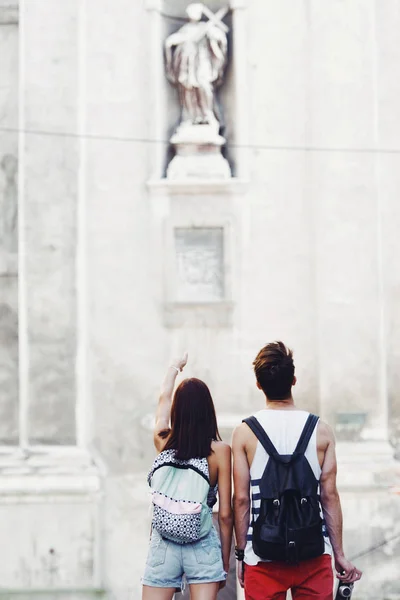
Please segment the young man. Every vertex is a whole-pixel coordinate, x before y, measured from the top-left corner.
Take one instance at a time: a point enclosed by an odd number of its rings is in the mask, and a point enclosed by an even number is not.
[[[304,454],[320,487],[320,501],[325,522],[324,533],[324,553],[319,556],[293,564],[279,561],[264,561],[255,554],[252,543],[252,525],[250,521],[250,512],[257,514],[260,504],[260,481],[270,457],[248,425],[244,422],[236,428],[233,435],[234,481],[234,513],[239,583],[244,588],[246,600],[282,600],[286,598],[286,592],[290,589],[294,600],[317,598],[321,600],[333,600],[332,552],[334,557],[337,576],[343,583],[351,583],[359,580],[362,574],[344,555],[342,541],[342,512],[336,484],[337,466],[335,452],[335,439],[331,428],[325,423],[318,421]],[[258,388],[264,392],[266,399],[266,407],[254,415],[280,454],[287,455],[293,453],[309,415],[306,411],[297,409],[292,398],[292,387],[296,382],[292,352],[281,342],[273,342],[261,349],[253,363]]]

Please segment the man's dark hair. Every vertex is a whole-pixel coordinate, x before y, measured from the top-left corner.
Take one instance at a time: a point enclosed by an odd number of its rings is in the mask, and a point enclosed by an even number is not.
[[[294,375],[293,353],[282,341],[277,341],[268,344],[260,350],[253,363],[255,375],[258,382],[263,391],[269,400],[284,400],[290,398]]]

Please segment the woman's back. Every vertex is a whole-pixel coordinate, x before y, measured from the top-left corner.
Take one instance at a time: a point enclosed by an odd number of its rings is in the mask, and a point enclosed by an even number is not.
[[[170,366],[164,380],[156,414],[156,423],[154,431],[154,443],[158,452],[152,468],[151,485],[153,493],[153,522],[151,543],[145,575],[143,579],[143,600],[170,599],[185,575],[192,593],[201,593],[204,600],[215,600],[218,591],[224,584],[229,566],[233,524],[231,501],[231,451],[229,445],[221,441],[218,430],[214,406],[209,389],[204,382],[194,378],[183,380],[173,395],[176,376],[186,364],[187,356]],[[218,516],[221,542],[212,523],[211,511],[218,494],[219,499]],[[157,588],[170,588],[166,595],[158,595]]]

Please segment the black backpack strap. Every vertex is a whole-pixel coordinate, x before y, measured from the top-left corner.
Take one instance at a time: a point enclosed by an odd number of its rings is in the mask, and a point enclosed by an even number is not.
[[[303,455],[305,452],[316,425],[319,421],[319,417],[310,413],[308,417],[296,447],[294,454],[299,455]]]
[[[246,423],[256,436],[266,451],[268,455],[275,458],[280,456],[276,449],[269,437],[259,422],[256,417],[252,416],[243,420],[242,422]]]

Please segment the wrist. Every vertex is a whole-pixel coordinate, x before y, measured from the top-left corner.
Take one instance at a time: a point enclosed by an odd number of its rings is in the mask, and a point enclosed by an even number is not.
[[[180,373],[181,369],[175,365],[170,365],[171,366],[168,368],[173,369],[177,372],[178,375]]]
[[[245,560],[244,559],[244,556],[245,550],[236,546],[235,549],[235,556],[236,560],[241,561]]]

